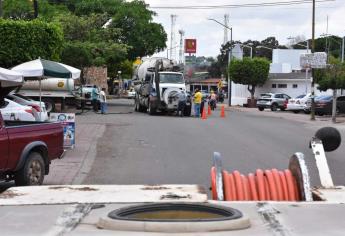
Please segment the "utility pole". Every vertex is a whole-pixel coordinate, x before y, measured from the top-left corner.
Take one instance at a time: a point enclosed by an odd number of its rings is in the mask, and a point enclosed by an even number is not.
[[[175,26],[177,15],[171,15],[171,32],[170,49],[170,58],[171,60],[173,59],[177,59],[175,58],[176,54],[176,49],[174,48],[176,43],[175,40]]]
[[[345,35],[343,38],[343,41],[341,49],[341,61],[343,64],[344,60],[344,53],[345,39]]]
[[[226,14],[224,16],[224,26],[225,24],[224,29],[224,39],[223,44],[225,45],[228,41],[228,28],[229,20],[229,16],[230,15]]]
[[[183,49],[184,51],[183,44],[183,37],[185,33],[184,30],[180,29],[182,30],[179,30],[180,38],[179,59],[179,63],[182,64],[184,63],[184,61],[183,54],[184,56]]]
[[[315,120],[315,101],[314,94],[315,96],[314,89],[315,85],[314,82],[314,70],[315,69],[311,68],[312,75],[311,90],[311,120]],[[315,51],[315,0],[313,0],[312,13],[312,47],[311,52],[314,53]]]

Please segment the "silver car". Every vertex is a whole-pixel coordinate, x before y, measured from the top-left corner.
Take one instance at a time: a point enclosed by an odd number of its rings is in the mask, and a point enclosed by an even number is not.
[[[272,112],[273,111],[276,111],[278,108],[283,111],[287,108],[287,105],[288,101],[291,97],[285,94],[281,93],[263,93],[265,94],[261,94],[260,98],[257,101],[257,106],[260,111],[262,111],[266,108],[270,108]]]

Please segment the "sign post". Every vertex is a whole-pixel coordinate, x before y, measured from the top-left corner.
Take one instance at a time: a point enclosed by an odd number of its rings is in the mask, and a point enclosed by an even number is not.
[[[313,53],[301,54],[300,59],[300,64],[302,68],[306,69],[306,80],[307,78],[307,74],[309,69],[313,70],[312,71],[311,86],[311,97],[312,101],[311,108],[311,120],[315,120],[315,113],[314,94],[314,86],[313,69],[318,68],[325,68],[327,65],[327,54],[324,52],[315,52],[317,53]]]

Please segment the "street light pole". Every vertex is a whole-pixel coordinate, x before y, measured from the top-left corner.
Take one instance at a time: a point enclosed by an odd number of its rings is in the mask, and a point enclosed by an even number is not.
[[[228,53],[228,105],[231,106],[231,86],[230,73],[229,69],[231,61],[232,55],[232,50],[231,48],[233,39],[232,41],[232,37],[233,33],[232,31],[232,27],[229,27],[214,19],[210,18],[207,19],[210,20],[211,20],[223,26],[230,30],[230,45]]]
[[[345,39],[345,35],[343,38],[343,41],[341,49],[341,62],[344,62],[344,53]]]
[[[314,90],[314,70],[315,69],[311,68],[312,75],[311,90],[311,120],[315,120],[315,107]],[[312,48],[311,52],[314,53],[315,51],[315,0],[313,0],[312,11]]]

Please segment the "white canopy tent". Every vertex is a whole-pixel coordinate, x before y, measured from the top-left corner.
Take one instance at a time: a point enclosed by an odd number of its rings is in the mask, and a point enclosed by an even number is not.
[[[3,68],[0,67],[0,87],[12,87],[21,85],[23,82],[23,76],[21,73]]]

